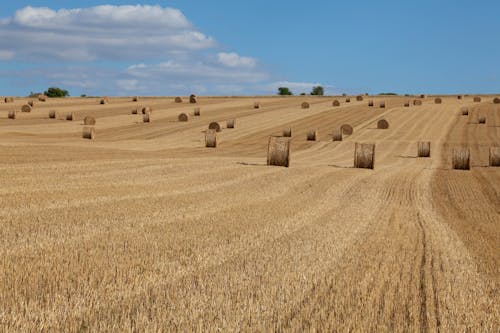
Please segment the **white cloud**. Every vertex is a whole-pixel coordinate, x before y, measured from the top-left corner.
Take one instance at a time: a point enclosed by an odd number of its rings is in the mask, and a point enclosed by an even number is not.
[[[15,52],[7,50],[0,50],[0,61],[5,60],[10,60],[14,58],[15,54]]]
[[[242,57],[237,54],[238,53],[231,52],[233,53],[227,53],[221,52],[219,53],[218,54],[218,61],[223,65],[229,67],[235,67],[254,68],[256,65],[256,61],[254,58],[248,57]]]
[[[16,60],[46,61],[66,60],[71,61],[120,60],[136,61],[146,59],[159,59],[168,55],[181,52],[200,50],[215,47],[215,41],[210,37],[195,29],[183,14],[177,9],[146,5],[126,6],[117,6],[106,5],[97,7],[53,10],[48,8],[26,7],[16,12],[13,17],[0,20],[0,44],[4,49],[14,52]]]

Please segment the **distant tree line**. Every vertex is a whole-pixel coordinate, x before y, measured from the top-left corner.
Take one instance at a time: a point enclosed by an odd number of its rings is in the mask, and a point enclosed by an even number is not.
[[[312,92],[311,90],[310,95],[323,96],[324,94],[324,88],[321,86],[315,86],[312,88]],[[293,92],[287,87],[279,87],[278,90],[278,95],[285,96],[289,95],[293,95]],[[299,95],[306,95],[306,93],[302,93]]]

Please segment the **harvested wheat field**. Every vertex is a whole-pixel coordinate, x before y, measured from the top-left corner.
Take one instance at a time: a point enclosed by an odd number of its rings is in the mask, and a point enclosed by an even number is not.
[[[431,96],[421,99],[422,106],[403,107],[412,97],[366,97],[377,105],[385,101],[385,108],[372,108],[364,100],[345,103],[342,97],[258,97],[261,108],[254,109],[255,98],[196,97],[196,103],[204,112],[186,122],[178,122],[178,114],[193,115],[192,103],[176,103],[174,97],[156,98],[140,97],[140,103],[154,108],[154,122],[144,123],[141,114],[130,114],[139,105],[130,98],[112,98],[102,106],[99,98],[49,98],[28,113],[18,112],[15,120],[7,118],[10,110],[19,110],[28,101],[17,97],[13,103],[0,103],[0,246],[0,332],[216,332],[286,332],[497,332],[500,325],[500,167],[488,167],[490,147],[500,145],[500,105],[492,103],[495,96],[484,96],[476,103],[471,95],[458,100],[455,96],[442,96],[440,105]],[[267,166],[269,136],[281,136],[284,128],[292,129],[289,167]],[[353,168],[355,143],[375,144],[374,169]],[[452,170],[452,149],[464,146],[470,147],[470,170]],[[223,125],[215,148],[206,148],[206,131],[212,121]],[[472,124],[460,111],[463,106],[486,117],[486,124]],[[82,138],[85,117],[94,117],[96,137],[92,140]],[[332,133],[343,124],[352,125],[353,133],[333,142]],[[418,158],[417,142],[431,142],[431,157]],[[321,135],[318,141],[307,141],[307,132],[315,128]],[[389,129],[377,130],[378,119],[388,120]],[[227,131],[225,124],[228,119],[237,119],[237,126]],[[65,121],[64,115],[73,113],[75,121]],[[55,120],[48,117],[49,110],[60,116]],[[302,102],[309,102],[309,109],[301,109]],[[341,100],[340,106],[331,105],[335,99]]]

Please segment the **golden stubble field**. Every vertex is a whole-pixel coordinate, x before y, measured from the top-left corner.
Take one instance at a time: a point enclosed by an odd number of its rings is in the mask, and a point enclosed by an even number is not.
[[[339,99],[342,105],[333,108],[331,97],[197,98],[202,116],[192,117],[195,105],[174,102],[174,98],[140,98],[139,105],[152,107],[151,123],[143,123],[142,116],[130,114],[138,105],[129,98],[112,98],[109,104],[99,106],[99,99],[70,98],[36,103],[31,113],[18,113],[16,120],[8,119],[8,111],[21,109],[27,98],[0,105],[0,332],[112,332],[215,331],[432,332],[496,332],[500,326],[499,272],[500,246],[500,168],[488,167],[488,147],[500,144],[500,104],[492,104],[493,96],[484,96],[478,104],[470,97],[444,96],[442,104],[435,104],[433,96],[423,99],[423,106],[402,107],[409,97],[367,97],[362,101]],[[293,132],[290,168],[265,166],[269,135],[279,135],[289,126]],[[353,168],[354,142],[376,143],[375,170]],[[451,170],[451,149],[464,144],[470,147],[471,171]],[[205,130],[211,121],[221,122],[217,149],[205,148]],[[82,139],[83,118],[90,115],[96,118],[96,140]],[[354,134],[332,142],[331,133],[345,122],[353,126]],[[431,141],[431,158],[417,158],[417,141]],[[318,128],[319,141],[306,141],[306,132]],[[377,121],[384,117],[389,123],[389,129],[377,129]],[[189,122],[178,122],[177,115],[182,112],[189,114]],[[472,117],[484,115],[487,123],[478,125]],[[48,119],[49,110],[57,110],[60,119]],[[236,118],[234,130],[226,128],[226,120]],[[460,108],[466,106],[472,116],[461,116]],[[310,103],[309,110],[299,107],[304,100]],[[73,111],[74,121],[62,120]],[[373,99],[376,107],[368,107],[367,99]],[[387,108],[377,107],[383,99]],[[257,100],[263,107],[252,108]]]

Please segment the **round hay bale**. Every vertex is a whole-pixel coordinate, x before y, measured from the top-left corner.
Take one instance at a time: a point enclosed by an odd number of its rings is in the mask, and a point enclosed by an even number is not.
[[[363,168],[374,169],[375,155],[375,144],[369,144],[355,143],[354,162],[354,168]]]
[[[12,97],[5,97],[4,100],[5,103],[12,103],[14,102],[14,98]]]
[[[57,111],[53,110],[49,111],[49,118],[52,119],[56,119],[57,117]]]
[[[137,107],[137,108],[132,109],[131,114],[136,114],[140,113],[142,109],[141,107]]]
[[[413,103],[413,105],[417,106],[421,106],[422,105],[422,101],[420,100],[414,100]]]
[[[100,103],[101,105],[108,104],[109,102],[109,97],[105,96],[102,98],[101,97]]]
[[[340,102],[336,99],[332,102],[332,106],[336,107],[340,106]]]
[[[308,131],[307,136],[307,140],[310,141],[319,141],[319,137],[318,130],[316,129],[314,130],[312,130]]]
[[[430,141],[421,141],[417,143],[417,156],[420,157],[430,157],[430,145],[431,145]]]
[[[461,109],[461,113],[462,115],[466,115],[466,117],[469,113],[469,111],[467,107],[462,107]]]
[[[47,98],[47,96],[43,95],[39,95],[38,98],[39,101],[42,102],[46,102]]]
[[[349,97],[347,98],[346,98],[345,102],[347,103],[351,103],[349,102],[351,101]]]
[[[462,170],[470,170],[470,152],[469,147],[454,147],[452,153],[452,167],[453,169]]]
[[[283,137],[270,137],[268,143],[267,165],[289,167],[290,161],[290,139]]]
[[[74,113],[70,113],[66,114],[66,119],[67,121],[71,121],[76,120],[75,117]]]
[[[363,101],[363,96],[362,95],[358,95],[357,97],[356,95],[356,100],[359,101]]]
[[[436,97],[438,98],[435,98],[434,102],[436,103],[434,104],[442,104],[442,99],[440,97]]]
[[[473,102],[481,102],[481,97],[477,96],[476,95],[473,99]]]
[[[333,130],[332,140],[335,141],[342,141],[342,135],[343,131],[342,128],[337,128]]]
[[[86,116],[84,119],[84,125],[92,125],[92,126],[96,124],[96,120],[95,118],[90,116]]]
[[[292,130],[291,128],[287,128],[283,130],[283,135],[281,136],[286,137],[292,137]]]
[[[384,119],[380,119],[377,123],[377,128],[380,129],[388,129],[389,127],[389,123]]]
[[[375,106],[374,105],[374,101],[373,100],[369,100],[368,102],[368,106],[371,107]]]
[[[184,113],[182,113],[178,115],[178,121],[181,122],[187,122],[188,120],[188,115]]]
[[[93,140],[95,139],[95,131],[94,127],[87,126],[83,128],[82,136],[84,139],[88,139]]]
[[[196,104],[197,102],[197,96],[193,94],[191,94],[189,98],[190,103],[192,104]]]
[[[254,105],[254,109],[260,109],[261,105],[259,102],[255,102]]]
[[[310,106],[311,105],[307,102],[303,102],[301,105],[301,108],[304,109],[308,109]]]
[[[385,108],[386,106],[386,105],[385,101],[381,101],[380,104],[380,108]]]
[[[133,102],[138,102],[139,101],[139,97],[138,96],[134,96],[132,99]]]
[[[410,107],[410,102],[409,101],[404,103],[404,107]]]
[[[221,130],[221,125],[220,127],[219,123],[215,122],[211,122],[209,125],[208,129],[212,129],[216,131],[216,132],[220,132]]]
[[[147,106],[145,107],[143,107],[141,111],[143,115],[144,114],[151,114],[152,112],[153,111],[151,107]]]
[[[28,105],[32,107],[34,107],[35,103],[35,101],[33,100],[31,100],[27,102],[27,106]],[[29,112],[28,110],[27,112]]]
[[[461,95],[457,95],[457,99],[460,100],[464,97]]]
[[[182,103],[182,98],[180,97],[175,97],[175,103]]]
[[[421,98],[423,99],[427,97],[426,96],[425,94],[421,94],[420,97]]]
[[[216,148],[217,146],[217,131],[214,129],[209,129],[206,131],[205,138],[205,146],[209,148]]]
[[[151,121],[151,113],[146,113],[144,114],[143,115],[143,122],[146,123],[150,123]]]
[[[353,127],[351,125],[347,124],[343,124],[340,128],[341,128],[342,133],[346,135],[352,135],[353,133]]]
[[[485,124],[486,122],[486,116],[482,115],[478,117],[478,123],[481,124]]]
[[[17,118],[17,114],[16,111],[12,111],[14,110],[10,111],[9,110],[8,117],[10,119],[15,119]]]
[[[21,108],[21,111],[24,112],[31,112],[32,110],[32,106],[31,106],[27,104],[25,106],[24,104]]]
[[[489,166],[492,167],[500,167],[500,147],[496,146],[494,146],[489,148]]]
[[[493,99],[493,103],[496,104],[500,104],[500,98],[496,97]]]
[[[194,111],[194,116],[199,116],[201,115],[201,111],[199,107],[197,108],[195,108]]]
[[[227,119],[226,126],[227,128],[231,128],[231,129],[235,127],[235,119],[229,119],[228,121]]]

